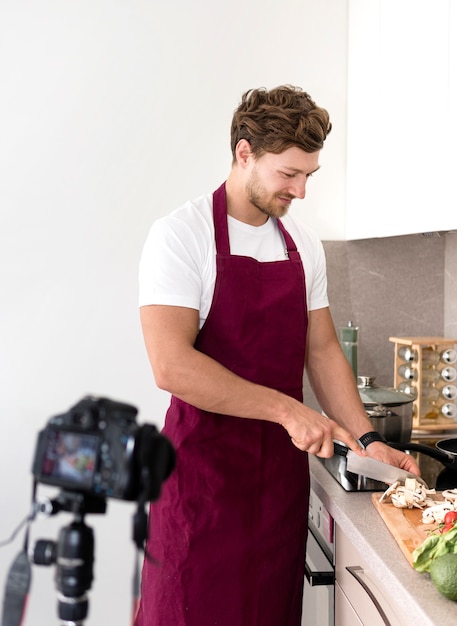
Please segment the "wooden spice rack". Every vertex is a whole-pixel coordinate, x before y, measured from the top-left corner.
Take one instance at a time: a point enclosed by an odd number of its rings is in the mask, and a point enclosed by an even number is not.
[[[445,388],[457,386],[457,380],[447,380],[442,377],[446,374],[452,374],[457,366],[455,362],[443,362],[442,355],[447,351],[453,352],[457,343],[457,339],[430,336],[428,337],[390,337],[389,340],[395,344],[394,379],[394,385],[397,389],[408,384],[413,388],[416,396],[413,405],[413,429],[427,431],[457,430],[457,417],[446,417],[442,411],[446,410],[457,411],[456,398],[446,398],[442,395]],[[410,354],[408,359],[403,356],[405,352]]]

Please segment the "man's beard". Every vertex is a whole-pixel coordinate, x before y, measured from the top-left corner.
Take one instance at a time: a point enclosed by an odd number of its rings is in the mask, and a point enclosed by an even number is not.
[[[246,185],[246,191],[248,199],[260,212],[270,217],[278,218],[283,216],[287,213],[289,206],[280,201],[279,197],[293,200],[295,196],[290,195],[289,193],[283,192],[277,194],[271,195],[261,183],[255,169],[254,169]]]

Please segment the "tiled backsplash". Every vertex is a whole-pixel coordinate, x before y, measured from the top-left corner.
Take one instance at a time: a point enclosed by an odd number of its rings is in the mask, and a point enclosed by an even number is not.
[[[444,324],[446,337],[457,338],[457,230],[446,235],[445,255],[444,272],[445,276],[444,297],[445,305]]]
[[[328,284],[331,311],[337,331],[351,320],[359,327],[358,362],[358,375],[374,376],[378,385],[393,386],[394,344],[389,341],[390,336],[435,336],[457,337],[457,233],[435,234],[427,237],[421,234],[395,237],[352,241],[324,241],[327,260]],[[311,391],[305,382],[305,403],[318,408]]]

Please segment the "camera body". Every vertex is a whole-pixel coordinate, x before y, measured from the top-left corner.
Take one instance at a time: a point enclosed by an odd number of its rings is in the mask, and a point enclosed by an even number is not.
[[[66,413],[52,417],[39,435],[33,463],[32,472],[37,482],[59,487],[66,491],[77,492],[103,498],[109,497],[131,501],[138,500],[141,493],[147,490],[146,499],[155,499],[160,492],[161,483],[173,469],[174,463],[173,450],[170,443],[152,426],[138,426],[136,421],[137,409],[133,406],[107,399],[86,396]],[[155,483],[146,485],[145,481]]]

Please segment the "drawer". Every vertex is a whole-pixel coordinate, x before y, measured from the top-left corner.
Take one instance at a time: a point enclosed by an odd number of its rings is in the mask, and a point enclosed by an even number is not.
[[[359,618],[355,610],[337,582],[335,585],[335,626],[363,626],[363,622]]]
[[[393,606],[381,582],[367,565],[359,551],[341,530],[337,526],[335,541],[335,568],[336,580],[340,589],[351,605],[363,626],[410,626],[405,616],[401,614],[400,610]],[[335,610],[335,626],[348,626],[347,622],[338,621],[338,611]]]

